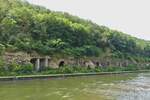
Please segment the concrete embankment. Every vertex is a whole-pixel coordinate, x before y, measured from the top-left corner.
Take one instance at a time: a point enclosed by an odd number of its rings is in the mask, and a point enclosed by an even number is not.
[[[0,77],[0,81],[4,81],[17,80],[25,80],[38,79],[42,79],[57,78],[70,77],[85,76],[100,75],[105,75],[118,74],[133,73],[137,73],[150,72],[150,70],[141,70],[139,71],[127,71],[113,72],[101,72],[95,73],[97,72],[89,73],[78,73],[64,74],[56,74],[42,75],[30,75],[16,76],[2,76]]]

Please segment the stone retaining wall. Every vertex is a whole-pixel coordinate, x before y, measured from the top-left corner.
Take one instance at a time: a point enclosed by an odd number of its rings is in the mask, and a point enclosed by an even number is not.
[[[37,71],[47,67],[56,68],[58,68],[66,65],[71,66],[75,66],[88,67],[92,68],[99,67],[107,67],[111,66],[124,67],[131,65],[136,65],[140,67],[145,66],[150,66],[150,62],[139,63],[134,61],[132,61],[121,59],[113,59],[109,58],[105,59],[99,58],[78,58],[78,59],[73,57],[59,58],[51,57],[47,56],[43,56],[36,54],[29,54],[22,52],[19,52],[15,53],[5,53],[3,56],[3,58],[6,63],[7,64],[14,63],[14,62],[18,64],[21,64],[32,63]]]

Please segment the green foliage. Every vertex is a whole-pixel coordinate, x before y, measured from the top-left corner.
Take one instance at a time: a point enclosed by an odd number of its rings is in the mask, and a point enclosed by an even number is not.
[[[5,50],[5,46],[1,44],[0,45],[0,56]]]
[[[33,65],[31,64],[25,64],[21,65],[20,63],[20,65],[15,63],[10,63],[12,64],[8,64],[7,67],[6,65],[4,69],[4,66],[2,67],[1,68],[2,71],[1,70],[0,72],[3,72],[3,73],[5,76],[8,75],[14,75],[27,74],[31,74],[33,71]],[[1,75],[3,74],[0,74],[0,76]]]
[[[73,16],[67,13],[58,12],[54,12],[39,6],[32,5],[27,2],[23,0],[0,0],[0,53],[4,51],[4,50],[9,51],[17,51],[15,50],[24,51],[30,53],[34,52],[38,52],[39,54],[50,55],[60,54],[78,57],[85,56],[89,57],[93,56],[95,57],[108,56],[120,58],[132,59],[139,58],[135,60],[143,59],[145,56],[145,60],[150,57],[150,42],[138,39],[130,36],[118,31],[112,30],[104,26],[100,26],[90,21],[84,20],[75,16]]]
[[[137,71],[141,69],[135,65],[128,65],[130,66],[122,67],[113,67],[115,66],[107,67],[101,67],[91,68],[80,66],[67,66],[61,67],[57,69],[52,69],[50,68],[44,71],[43,71],[39,73],[46,74],[62,74],[77,73],[84,73],[99,72],[115,72],[130,71]],[[143,70],[149,70],[150,68],[150,66],[145,66],[147,67],[143,67]]]
[[[13,63],[14,64],[10,64],[7,69],[2,66],[0,66],[0,76],[5,76],[16,75],[20,75],[33,74],[31,75],[36,74],[64,74],[79,73],[88,73],[103,72],[115,72],[130,71],[136,71],[141,70],[140,67],[135,66],[137,65],[130,65],[126,67],[100,67],[91,68],[82,66],[64,66],[57,69],[49,68],[46,69],[39,72],[33,72],[33,66],[30,64],[20,65]],[[143,66],[142,70],[149,70],[150,68],[150,66],[145,66],[145,67]]]
[[[14,71],[19,74],[28,74],[32,73],[33,69],[33,65],[31,64],[26,64],[22,65],[18,65],[14,66]]]
[[[142,62],[142,63],[146,62],[150,62],[150,41],[141,40],[131,36],[115,30],[112,30],[104,26],[100,26],[90,21],[82,19],[76,16],[73,16],[67,13],[51,11],[45,8],[38,6],[30,4],[24,0],[0,0],[0,55],[2,55],[5,51],[9,52],[18,51],[24,51],[28,53],[36,52],[42,55],[49,55],[53,56],[57,55],[68,56],[72,56],[76,58],[96,57],[107,58],[107,57],[116,58],[127,59],[131,61]],[[92,69],[84,67],[64,67],[57,69],[51,69],[45,71],[48,73],[63,73],[86,72],[90,72],[113,71],[120,71],[139,70],[135,65],[131,65],[123,68],[118,67],[98,68]],[[4,67],[4,62],[0,59],[0,75],[11,75],[32,73],[33,66],[29,64],[19,65],[14,63]],[[144,69],[150,69],[147,65]]]
[[[0,75],[4,75],[5,73],[4,63],[2,59],[0,59]]]

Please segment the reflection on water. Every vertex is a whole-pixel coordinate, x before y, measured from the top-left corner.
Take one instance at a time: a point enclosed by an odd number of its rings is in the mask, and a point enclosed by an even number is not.
[[[121,88],[121,94],[119,98],[118,96],[118,100],[150,100],[150,76],[147,74],[139,74],[138,77],[135,78],[135,79],[128,81],[124,84],[120,84],[120,86],[125,85],[125,86]]]
[[[54,79],[40,80],[34,80],[18,81],[14,81],[0,82],[0,100],[150,100],[150,73],[142,73],[138,74],[131,74],[113,75],[93,76],[79,77]]]
[[[98,83],[90,84],[92,85],[94,86],[88,86],[92,88],[88,88],[87,92],[88,91],[89,91],[93,89],[93,90],[95,94],[105,95],[106,98],[112,100],[150,100],[150,74],[146,73],[148,74],[139,74],[135,77],[132,78],[134,79],[124,80],[119,80],[115,82],[114,81],[110,83],[100,83],[100,85],[98,81]]]

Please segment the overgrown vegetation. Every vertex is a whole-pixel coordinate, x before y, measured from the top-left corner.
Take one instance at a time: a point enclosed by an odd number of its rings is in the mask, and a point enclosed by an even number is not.
[[[66,66],[58,68],[59,69],[48,68],[44,70],[38,71],[40,72],[33,71],[33,66],[29,64],[30,65],[26,64],[28,65],[23,65],[11,64],[13,65],[9,65],[9,66],[6,70],[6,67],[0,67],[0,76],[10,76],[14,75],[12,76],[23,75],[42,75],[47,74],[45,75],[50,74],[65,74],[80,73],[86,73],[101,72],[114,72],[129,71],[133,71],[146,70],[150,70],[150,66],[142,67],[143,68],[138,67],[135,65],[130,65],[126,67],[100,67],[92,68],[88,67],[76,66],[77,67],[73,66],[75,67],[71,66]]]
[[[85,73],[100,72],[112,72],[127,71],[131,71],[146,70],[150,70],[150,66],[145,66],[145,67],[143,66],[142,68],[138,67],[135,65],[130,65],[126,67],[118,67],[114,66],[110,67],[97,67],[93,68],[80,66],[72,67],[74,66],[67,66],[61,67],[57,69],[52,69],[50,68],[44,71],[42,71],[39,73],[46,74],[60,74],[75,73]]]
[[[138,62],[150,62],[150,42],[136,38],[118,31],[110,29],[104,26],[100,26],[90,21],[79,18],[63,12],[57,12],[51,11],[43,7],[38,6],[30,4],[24,0],[0,0],[0,56],[5,52],[12,52],[23,51],[29,53],[36,52],[40,54],[53,56],[57,55],[64,56],[73,56],[77,58],[82,57],[99,57],[103,58],[108,57],[115,58],[119,58],[137,61]],[[24,73],[22,74],[32,73],[33,65],[19,65],[13,64],[4,68],[3,61],[0,60],[0,75],[6,74],[10,72],[17,74]],[[93,69],[65,67],[66,68],[52,69],[45,72],[49,73],[63,73],[68,72],[66,73],[78,72],[103,71],[126,70],[131,69],[129,70],[134,70],[134,68],[130,66],[131,67],[126,69],[111,67],[107,69]]]
[[[32,74],[33,73],[33,69],[34,69],[32,64],[24,64],[22,65],[14,63],[5,65],[4,66],[3,61],[0,60],[0,76],[4,76],[15,75],[21,75]]]
[[[0,53],[4,51],[24,51],[30,53],[35,51],[41,54],[49,55],[58,54],[69,55],[78,57],[83,56],[97,56],[95,57],[104,56],[119,57],[124,58],[128,58],[134,56],[135,58],[146,57],[149,59],[150,55],[150,42],[138,39],[130,36],[118,31],[112,30],[104,26],[99,26],[96,24],[86,20],[81,19],[75,16],[69,15],[68,13],[58,12],[54,12],[39,6],[29,4],[29,3],[23,0],[0,0]]]

